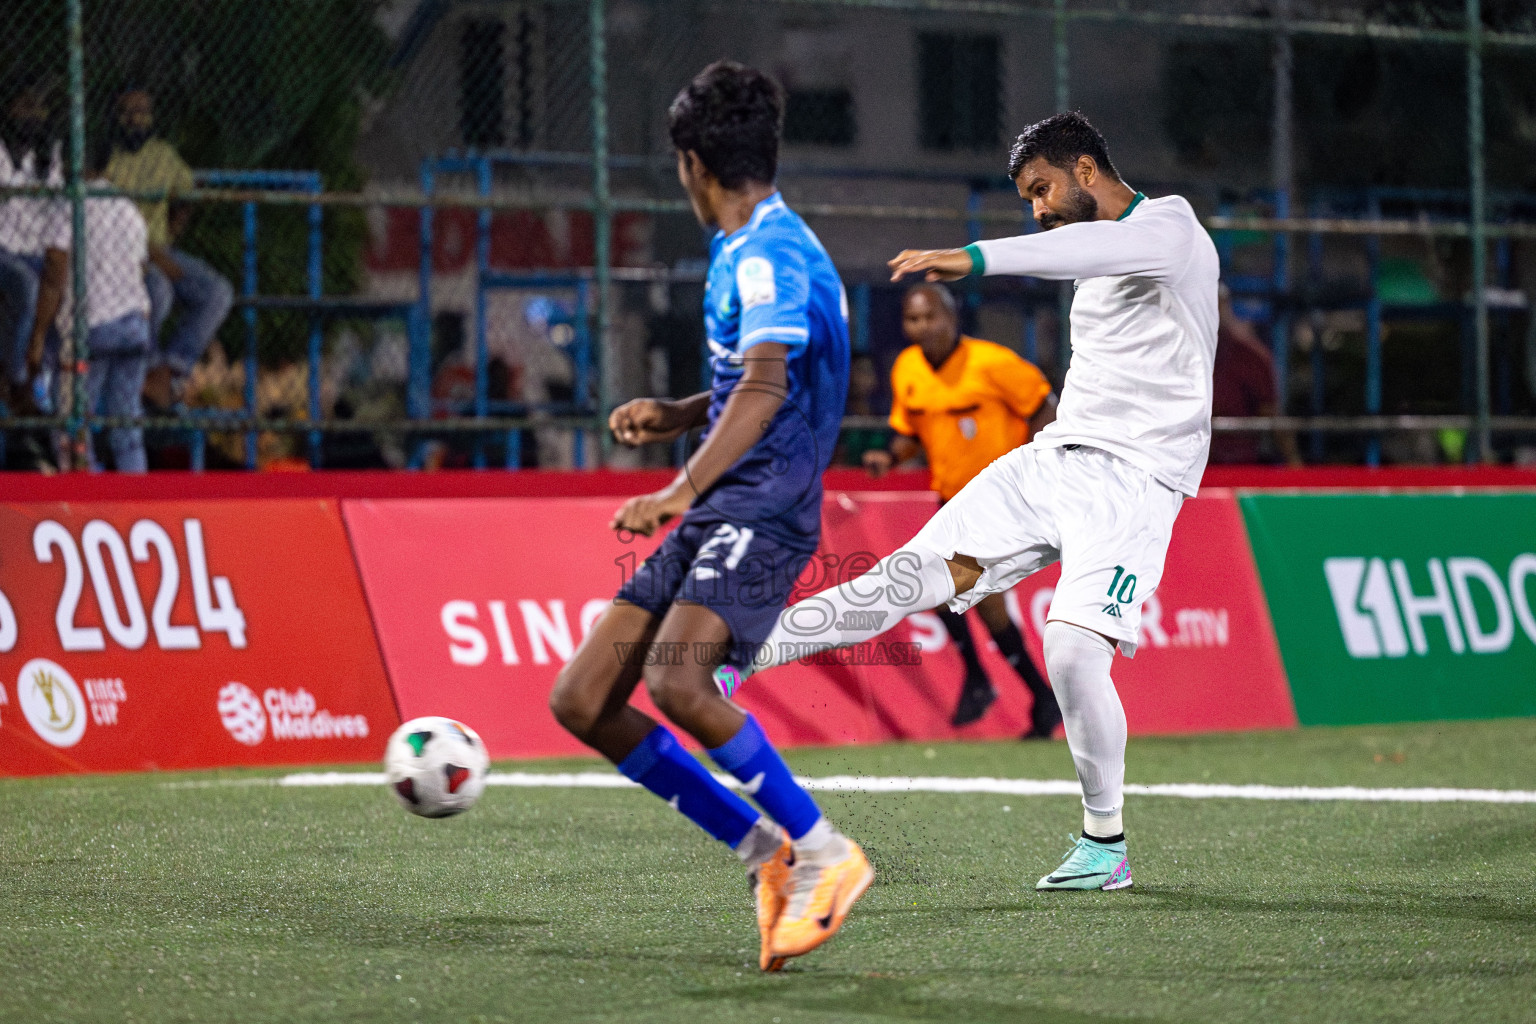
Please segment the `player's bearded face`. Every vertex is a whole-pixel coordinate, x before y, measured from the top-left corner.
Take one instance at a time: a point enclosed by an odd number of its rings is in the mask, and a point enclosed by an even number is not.
[[[1042,229],[1048,230],[1067,224],[1091,221],[1097,217],[1098,205],[1093,195],[1084,189],[1074,179],[1069,179],[1063,201],[1059,206],[1049,207],[1036,218]]]

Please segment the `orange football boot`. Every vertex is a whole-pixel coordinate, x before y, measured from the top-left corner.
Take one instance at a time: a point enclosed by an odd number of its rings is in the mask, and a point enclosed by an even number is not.
[[[782,845],[768,860],[748,874],[755,904],[760,938],[760,970],[772,972],[782,969],[786,958],[773,956],[770,950],[770,937],[786,903],[785,890],[789,881],[790,867],[794,862],[794,854],[789,838],[785,836]]]
[[[859,845],[844,836],[849,851],[842,859],[830,865],[819,866],[805,861],[787,866],[789,878],[784,891],[784,906],[772,930],[770,944],[772,956],[785,959],[805,954],[827,941],[839,930],[853,904],[872,883],[874,871]]]

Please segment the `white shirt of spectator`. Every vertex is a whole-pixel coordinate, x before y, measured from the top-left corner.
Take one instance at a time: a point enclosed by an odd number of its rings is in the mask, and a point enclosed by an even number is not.
[[[125,198],[97,197],[85,200],[86,270],[88,326],[93,328],[134,312],[148,314],[149,300],[144,281],[144,265],[148,255],[146,224],[135,203]],[[72,210],[70,202],[61,200],[49,203],[49,216],[43,234],[44,248],[70,250],[72,234]],[[60,330],[68,337],[70,302],[66,300],[60,318]],[[88,184],[111,187],[104,179],[96,179]]]
[[[43,198],[13,197],[0,204],[0,248],[19,255],[41,255],[44,247],[41,238],[47,224],[49,200]],[[39,177],[36,150],[30,150],[18,156],[11,153],[4,144],[0,142],[0,184],[11,187],[30,187],[44,185],[55,188],[63,188],[64,180],[61,143],[54,142],[46,180]]]

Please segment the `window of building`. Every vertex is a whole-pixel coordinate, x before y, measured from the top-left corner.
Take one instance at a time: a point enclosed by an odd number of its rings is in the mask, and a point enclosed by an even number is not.
[[[856,122],[853,97],[848,88],[792,88],[787,92],[783,138],[786,143],[832,146],[852,146],[856,136]]]
[[[1002,117],[1001,43],[996,35],[924,32],[917,34],[920,142],[924,148],[939,150],[989,149],[998,147]]]
[[[465,147],[486,149],[507,146],[527,148],[535,144],[542,96],[542,24],[536,19],[531,5],[509,5],[496,17],[470,17],[459,26],[459,125],[461,142]]]
[[[459,115],[461,140],[466,147],[489,148],[501,146],[505,142],[504,127],[506,111],[505,52],[506,25],[498,18],[471,18],[461,24],[459,44]]]

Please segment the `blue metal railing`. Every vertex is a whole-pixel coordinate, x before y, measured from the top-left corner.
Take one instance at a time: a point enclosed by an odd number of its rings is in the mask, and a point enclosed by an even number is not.
[[[1470,321],[1471,303],[1462,297],[1426,304],[1389,303],[1381,294],[1381,236],[1361,236],[1368,284],[1355,298],[1321,300],[1324,259],[1323,235],[1306,235],[1304,279],[1313,293],[1309,303],[1313,310],[1358,309],[1364,317],[1365,353],[1363,404],[1367,416],[1383,412],[1385,364],[1383,344],[1388,323],[1401,320],[1447,323],[1458,328],[1462,361],[1463,402],[1469,410],[1476,407],[1473,365],[1477,337]],[[1277,233],[1273,241],[1271,269],[1267,275],[1239,275],[1232,272],[1235,245],[1230,232],[1215,232],[1225,279],[1236,295],[1246,300],[1269,330],[1279,384],[1280,411],[1288,408],[1286,388],[1290,378],[1289,342],[1296,303],[1290,287],[1288,235]],[[1308,215],[1315,218],[1348,215],[1370,220],[1420,217],[1431,223],[1464,223],[1470,199],[1468,190],[1376,187],[1361,189],[1315,189],[1309,194]],[[1536,196],[1524,192],[1490,193],[1489,206],[1498,213],[1490,221],[1536,216]],[[1326,359],[1315,338],[1310,358],[1311,388],[1307,403],[1312,415],[1324,415],[1326,402]],[[1495,274],[1499,287],[1510,287],[1513,245],[1507,236],[1494,240]],[[1496,370],[1501,386],[1499,411],[1507,414],[1511,405],[1512,376],[1509,351],[1502,349]],[[1271,190],[1255,190],[1246,200],[1270,206],[1276,219],[1289,216],[1289,197]],[[1364,460],[1370,466],[1380,465],[1380,434],[1366,437]],[[1313,433],[1308,451],[1316,460],[1323,457],[1323,434]],[[1464,453],[1469,461],[1482,456],[1470,445]],[[1230,201],[1219,208],[1221,213],[1231,213]],[[1507,320],[1508,311],[1495,311],[1495,317]]]
[[[244,414],[246,419],[257,419],[259,361],[257,324],[259,312],[281,310],[305,313],[308,320],[306,353],[307,415],[312,427],[306,434],[311,466],[321,466],[325,434],[317,425],[326,417],[320,401],[325,319],[342,316],[404,320],[411,350],[417,348],[426,332],[426,323],[418,318],[416,300],[393,301],[351,297],[325,297],[324,288],[323,206],[318,202],[306,203],[305,292],[297,296],[270,296],[260,294],[258,267],[259,244],[258,201],[252,198],[241,203],[242,219],[241,279],[237,301],[245,328],[244,381]],[[324,192],[320,172],[297,170],[203,170],[194,173],[199,187],[295,192],[318,197]],[[217,429],[218,413],[193,410],[188,414],[201,424],[192,430],[191,468],[200,471],[205,467],[207,431]],[[246,430],[244,449],[246,469],[256,468],[257,432]]]
[[[257,202],[249,200],[242,204],[242,250],[240,295],[246,338],[245,353],[244,410],[247,417],[257,417],[257,380],[259,369],[257,356],[258,244]],[[195,183],[204,187],[240,188],[299,192],[318,196],[324,190],[320,174],[313,171],[252,170],[204,170],[195,173]],[[308,206],[308,225],[306,271],[309,296],[316,301],[321,297],[323,286],[321,275],[323,252],[321,209],[317,203]],[[322,336],[319,320],[312,315],[309,336],[310,419],[315,422],[320,418],[318,379]],[[193,434],[192,468],[201,471],[204,467],[206,432],[198,428]],[[250,429],[245,438],[245,461],[247,470],[257,468],[257,433]],[[319,434],[315,431],[310,434],[311,458],[318,460]]]
[[[596,417],[602,412],[593,407],[593,372],[600,372],[591,341],[590,304],[592,282],[589,276],[560,270],[498,271],[491,266],[492,211],[488,206],[476,209],[474,257],[473,332],[474,381],[473,416],[485,417],[493,410],[489,396],[488,293],[494,290],[568,290],[574,293],[574,308],[569,318],[555,317],[547,326],[569,325],[574,333],[568,349],[573,362],[573,400],[569,403],[501,403],[501,407],[518,415],[543,412]],[[510,161],[508,153],[450,153],[423,161],[420,174],[423,193],[432,197],[442,174],[473,175],[477,195],[490,198],[496,164]],[[421,345],[414,345],[410,361],[410,414],[414,419],[431,416],[431,344],[423,338]],[[420,292],[418,317],[430,323],[434,226],[431,207],[422,209],[419,266]],[[506,466],[516,469],[521,461],[521,430],[508,430],[506,437]],[[574,428],[573,461],[575,468],[586,468],[586,429]],[[476,436],[473,455],[474,468],[484,468],[487,460],[483,436]],[[420,446],[412,461],[420,464]]]

